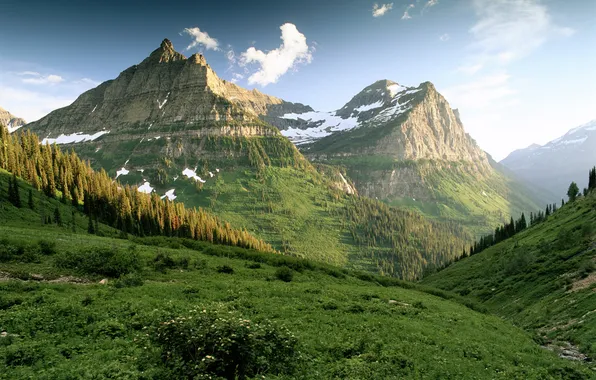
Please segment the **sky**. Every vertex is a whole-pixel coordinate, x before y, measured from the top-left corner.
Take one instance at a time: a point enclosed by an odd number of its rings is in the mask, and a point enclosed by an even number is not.
[[[83,92],[117,76],[128,67],[140,62],[166,38],[171,40],[176,50],[188,56],[200,51],[220,77],[289,101],[307,104],[317,110],[328,111],[338,109],[365,87],[380,79],[390,79],[408,87],[431,81],[455,109],[459,109],[465,128],[484,150],[499,161],[512,151],[536,143],[543,144],[596,117],[596,0],[410,0],[368,1],[364,0],[238,1],[137,1],[115,0],[91,1],[3,0],[0,27],[0,106],[29,121],[34,121],[55,109],[70,104]]]

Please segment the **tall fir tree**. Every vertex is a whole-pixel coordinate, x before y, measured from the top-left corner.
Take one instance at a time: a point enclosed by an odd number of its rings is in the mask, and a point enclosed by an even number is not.
[[[61,227],[62,224],[62,219],[59,207],[56,207],[54,211],[54,223]]]
[[[36,209],[35,208],[35,206],[33,198],[33,193],[31,189],[29,189],[28,194],[28,207],[32,210]]]

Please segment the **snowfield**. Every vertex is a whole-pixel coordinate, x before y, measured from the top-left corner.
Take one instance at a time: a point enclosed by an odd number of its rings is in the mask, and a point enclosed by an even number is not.
[[[46,144],[66,144],[84,142],[89,141],[93,141],[106,134],[110,132],[105,130],[96,133],[92,135],[86,134],[81,133],[83,132],[78,132],[73,134],[67,135],[62,134],[56,138],[50,138],[49,136],[43,139],[41,143],[45,145]]]

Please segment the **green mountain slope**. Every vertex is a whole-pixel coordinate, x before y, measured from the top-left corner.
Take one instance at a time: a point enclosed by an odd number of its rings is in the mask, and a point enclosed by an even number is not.
[[[305,129],[287,128],[281,132],[295,141],[306,156],[313,161],[336,165],[343,168],[361,195],[382,200],[392,205],[406,206],[420,211],[430,217],[457,222],[477,236],[488,232],[511,216],[538,210],[545,198],[510,175],[487,154],[478,147],[476,143],[465,131],[457,110],[451,109],[447,101],[429,81],[415,88],[408,88],[384,79],[366,87],[343,107],[332,114],[309,112],[281,116],[293,120],[310,120]]]
[[[536,334],[544,343],[558,350],[569,350],[569,345],[577,346],[580,351],[592,358],[596,357],[596,275],[595,271],[596,251],[596,194],[592,193],[562,207],[544,221],[519,233],[513,237],[468,258],[463,259],[441,271],[424,279],[423,283],[456,292],[481,302],[493,312]]]
[[[31,226],[26,228],[4,222],[0,227],[1,251],[21,246],[36,258],[31,263],[22,262],[20,255],[0,262],[0,372],[5,379],[108,378],[181,378],[184,368],[206,375],[222,374],[220,367],[229,364],[264,365],[256,358],[233,356],[224,361],[227,338],[243,347],[251,342],[251,351],[265,355],[272,344],[277,344],[275,360],[289,360],[282,370],[266,367],[260,374],[267,378],[469,378],[486,379],[503,378],[588,379],[590,372],[577,364],[559,359],[552,353],[542,349],[524,332],[495,317],[473,311],[459,304],[429,294],[449,295],[412,284],[344,271],[282,256],[186,240],[158,238],[113,239]],[[182,325],[193,324],[198,334],[207,333],[203,339],[222,339],[223,345],[203,350],[186,368],[175,364],[165,350],[173,344],[184,348],[189,342],[174,340],[168,346],[157,334],[167,327],[170,332],[185,332]],[[117,278],[107,277],[107,285],[98,284],[106,275],[106,268],[96,264],[105,255],[127,264],[118,266],[120,273],[133,272]],[[39,239],[56,242],[44,255],[34,249]],[[205,316],[215,312],[224,325],[204,324]],[[232,335],[246,330],[247,323],[254,329],[254,338]],[[264,341],[261,334],[269,321],[274,324]],[[295,348],[290,351],[280,351],[285,346]]]

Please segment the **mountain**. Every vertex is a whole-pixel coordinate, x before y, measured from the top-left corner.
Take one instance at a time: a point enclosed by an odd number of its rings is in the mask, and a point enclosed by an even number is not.
[[[542,146],[533,144],[526,148],[517,150],[508,155],[501,163],[520,177],[537,185],[560,195],[565,194],[570,183],[578,178],[584,179],[583,174],[596,164],[596,119],[590,122],[570,130],[564,135]],[[587,179],[577,183],[581,188],[588,187]],[[559,199],[554,197],[553,201]]]
[[[425,82],[416,87],[406,87],[390,80],[380,80],[365,88],[337,111],[327,113],[311,111],[281,115],[280,119],[292,120],[300,123],[293,126],[278,125],[282,133],[293,141],[311,161],[335,165],[344,168],[360,194],[385,201],[392,205],[400,205],[414,208],[429,216],[445,220],[456,220],[478,235],[491,230],[499,223],[510,216],[537,210],[546,198],[507,173],[505,169],[479,148],[475,141],[465,132],[458,110],[452,109],[447,101],[430,82]]]
[[[96,169],[105,169],[108,175],[124,184],[136,185],[141,192],[157,192],[161,197],[183,203],[188,207],[200,207],[215,214],[235,228],[244,228],[285,254],[405,278],[419,278],[428,267],[440,266],[456,257],[473,238],[454,221],[429,220],[410,210],[399,210],[357,196],[351,180],[343,169],[322,163],[311,164],[273,124],[300,126],[305,122],[288,120],[282,116],[292,113],[314,112],[310,107],[269,96],[255,90],[250,91],[218,78],[202,55],[196,54],[188,58],[175,51],[170,41],[164,40],[159,47],[140,63],[125,70],[116,78],[84,93],[70,106],[56,110],[43,118],[25,126],[49,143],[67,144]]]
[[[0,108],[0,125],[3,125],[7,127],[10,133],[15,131],[21,127],[26,124],[25,120],[21,118],[15,116],[1,107]]]
[[[492,312],[515,323],[534,334],[535,340],[558,352],[561,356],[577,360],[593,360],[596,356],[596,258],[596,193],[593,189],[588,196],[569,202],[542,221],[499,243],[477,254],[458,261],[445,269],[422,280],[424,284],[455,292],[483,303]]]

